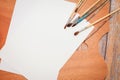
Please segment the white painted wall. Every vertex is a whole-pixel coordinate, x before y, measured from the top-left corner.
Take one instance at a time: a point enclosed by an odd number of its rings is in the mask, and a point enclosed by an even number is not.
[[[64,30],[64,26],[73,9],[75,6],[74,4],[61,0],[17,0],[14,13],[13,16],[6,43],[2,50],[0,52],[0,57],[2,58],[2,62],[0,65],[0,69],[1,69],[22,74],[28,78],[30,80],[57,80],[58,71],[67,60],[72,55],[75,50],[84,39],[88,33],[84,32],[79,35],[76,37],[72,34],[79,28],[71,28]],[[78,27],[87,25],[86,21],[83,21],[82,23],[77,26]]]

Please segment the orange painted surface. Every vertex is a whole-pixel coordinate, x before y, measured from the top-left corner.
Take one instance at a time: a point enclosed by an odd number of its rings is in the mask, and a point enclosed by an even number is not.
[[[0,71],[0,80],[27,80],[25,77],[19,74],[17,74],[5,71],[1,70]]]
[[[8,32],[9,26],[10,26],[10,22],[12,17],[12,12],[13,14],[14,7],[16,0],[0,0],[0,49],[4,46]],[[0,71],[0,80],[27,80],[25,77],[19,74],[9,72],[1,70]],[[1,57],[0,60],[1,62]]]
[[[80,46],[73,54],[63,66],[60,70],[58,76],[57,80],[104,80],[107,75],[108,71],[107,66],[104,60],[99,51],[99,41],[105,33],[106,34],[109,30],[109,22],[106,22],[96,33],[80,45]],[[109,2],[103,9],[101,9],[99,13],[92,18],[89,22],[91,23],[100,18],[109,13],[109,4],[110,6]],[[79,14],[86,10],[89,6],[95,2],[97,0],[88,0],[88,2],[86,2],[86,6],[83,6],[82,10],[80,12],[79,10]],[[96,29],[103,23],[101,22],[97,24],[96,24],[94,29]],[[73,2],[78,2],[78,0],[74,0]]]
[[[8,31],[10,24],[11,19],[14,8],[14,7],[16,0],[0,0],[0,49],[4,46],[6,39]]]

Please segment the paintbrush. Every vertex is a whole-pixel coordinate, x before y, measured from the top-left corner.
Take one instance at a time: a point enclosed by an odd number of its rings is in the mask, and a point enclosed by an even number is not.
[[[100,3],[99,3],[93,7],[90,11],[86,12],[82,17],[79,17],[79,19],[75,21],[74,22],[72,25],[72,27],[76,26],[76,25],[86,18],[95,11],[99,9],[102,5],[106,4],[108,0],[102,0],[104,1],[100,1]],[[97,13],[96,12],[96,14],[97,14]]]
[[[99,2],[101,0],[99,0],[97,1],[84,12],[81,16],[83,16],[83,14],[85,14],[87,12]],[[73,23],[69,23],[67,27],[73,26],[72,25],[72,24],[77,21],[80,17],[76,18],[73,22]]]
[[[79,17],[73,22],[72,27],[76,26],[76,25],[86,18],[90,15],[95,12],[97,15],[97,11],[98,13],[101,9],[101,7],[105,5],[109,0],[104,0],[106,1],[102,0],[105,2],[102,2],[102,1],[95,6],[89,11],[85,13],[82,17]]]
[[[103,17],[92,23],[87,26],[81,30],[74,33],[75,37],[77,35],[81,32],[91,27],[96,24],[109,17],[119,11],[120,11],[120,8],[119,8],[115,10]]]
[[[109,0],[101,0],[103,1],[99,0],[97,1],[90,7],[81,15],[82,16],[77,18],[72,22],[74,23],[69,23],[72,25],[68,25],[74,27],[76,25],[86,18],[91,14],[97,10],[98,12],[97,8],[98,10],[102,5],[107,4],[105,3]]]
[[[79,1],[72,13],[69,18],[64,28],[65,30],[68,25],[69,27],[68,23],[72,21],[72,20],[75,16],[77,12],[80,7],[86,0],[79,0]]]
[[[109,2],[111,1],[109,0],[108,0],[103,4],[101,5],[99,9],[96,9],[93,13],[88,16],[90,17],[87,17],[87,21],[91,20],[101,9],[103,9],[104,6]]]

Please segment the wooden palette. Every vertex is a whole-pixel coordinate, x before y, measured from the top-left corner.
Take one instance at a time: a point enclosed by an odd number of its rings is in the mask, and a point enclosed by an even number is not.
[[[6,39],[8,31],[10,24],[10,20],[11,22],[12,15],[14,8],[14,7],[16,0],[0,0],[0,49],[4,46]]]
[[[0,0],[0,49],[4,46],[8,32],[9,26],[10,26],[10,22],[12,17],[12,12],[13,14],[14,7],[16,0]],[[14,73],[6,71],[0,70],[0,80],[27,80],[25,77],[19,74]],[[0,60],[1,62],[1,58]]]
[[[103,25],[102,24],[103,22],[103,21],[93,26],[96,27],[93,29],[99,28],[97,27],[102,25],[102,27],[98,30],[98,31],[88,39],[80,45],[80,46],[73,54],[69,59],[63,66],[60,70],[58,76],[57,80],[104,80],[106,77],[108,72],[106,63],[105,63],[104,59],[101,55],[99,51],[99,42],[100,40],[103,36],[105,34],[109,31],[109,21],[108,21]],[[90,20],[88,21],[91,23],[104,16],[108,14],[109,13],[109,9],[110,3],[106,3],[108,4],[104,6],[103,9],[102,9]],[[89,6],[93,4],[96,0],[87,0],[86,4],[81,8],[82,9],[77,12],[80,14],[86,10]],[[77,3],[79,1],[77,0],[71,0],[69,1]]]

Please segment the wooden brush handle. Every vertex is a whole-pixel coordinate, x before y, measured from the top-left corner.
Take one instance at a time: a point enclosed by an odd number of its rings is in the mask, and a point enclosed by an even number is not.
[[[120,11],[120,8],[117,9],[103,17],[92,23],[87,26],[78,32],[81,32],[89,28],[90,27],[91,27],[96,24],[105,19],[119,11]]]

